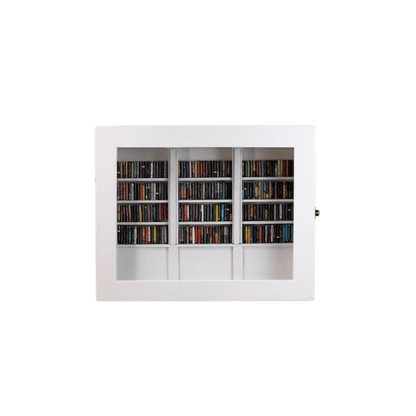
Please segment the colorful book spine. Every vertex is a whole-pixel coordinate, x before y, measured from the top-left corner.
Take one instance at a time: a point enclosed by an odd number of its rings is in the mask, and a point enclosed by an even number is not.
[[[117,178],[168,178],[168,161],[117,161]]]
[[[179,244],[228,244],[232,243],[232,225],[212,226],[195,225],[193,226],[179,226],[179,234],[178,236]]]
[[[152,225],[148,226],[136,225],[118,225],[117,230],[117,243],[121,245],[154,244],[168,244],[168,225],[158,225],[160,226]]]
[[[242,162],[242,177],[294,177],[294,160],[246,160]]]
[[[242,200],[253,199],[294,199],[294,185],[293,181],[288,182],[286,181],[243,181],[242,194]]]
[[[232,160],[212,160],[206,161],[178,161],[178,178],[195,178],[228,177],[232,177]]]
[[[294,224],[263,224],[261,225],[243,225],[242,233],[243,239],[242,237],[243,244],[268,244],[289,243],[293,243],[293,234]]]

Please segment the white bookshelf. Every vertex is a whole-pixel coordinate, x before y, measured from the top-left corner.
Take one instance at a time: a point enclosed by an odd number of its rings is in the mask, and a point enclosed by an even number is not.
[[[102,300],[311,300],[314,295],[314,223],[315,219],[314,182],[314,128],[309,126],[239,127],[178,127],[98,127],[96,131],[97,270],[97,299]],[[148,183],[167,182],[168,200],[117,200],[117,183]],[[222,161],[232,161],[232,177],[178,177],[178,161]],[[121,161],[168,161],[168,178],[117,178],[117,164]],[[184,183],[204,182],[223,182],[232,187],[232,199],[180,199],[179,188]],[[243,177],[242,163],[247,160],[294,160],[294,176]],[[117,234],[120,227],[167,226],[168,243],[120,244]],[[230,221],[179,221],[180,207],[196,204],[205,206],[223,204],[231,205],[232,216]],[[139,207],[144,204],[167,204],[168,220],[158,221],[117,221],[117,206],[128,205]],[[181,243],[180,234],[182,227],[226,227],[231,233],[231,243]],[[288,182],[294,185],[292,198],[261,198],[242,199],[244,185],[252,182]],[[291,204],[294,216],[291,220],[257,220],[243,221],[243,208],[245,204],[265,205],[272,204]],[[273,236],[278,239],[293,237],[293,242],[244,242],[244,227],[254,230],[261,225],[256,236]],[[275,235],[282,226],[287,227],[285,234]]]

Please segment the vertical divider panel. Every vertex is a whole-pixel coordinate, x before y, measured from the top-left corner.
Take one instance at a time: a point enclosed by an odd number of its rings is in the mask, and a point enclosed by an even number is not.
[[[178,174],[177,149],[170,149],[169,156],[169,179],[168,183],[169,203],[169,217],[168,221],[169,227],[169,237],[168,260],[168,280],[179,280],[179,256],[177,242],[177,234],[178,224],[177,220],[178,198]]]
[[[233,280],[241,280],[244,278],[243,261],[243,248],[241,245],[241,231],[242,225],[241,220],[242,200],[241,202],[242,194],[242,152],[242,148],[233,148],[233,212],[232,210],[233,225]]]
[[[233,222],[233,244],[241,244],[241,232],[240,228],[241,224],[241,198],[242,194],[241,185],[241,173],[242,169],[241,148],[233,148],[233,178],[232,182],[233,184],[233,208],[232,214]]]

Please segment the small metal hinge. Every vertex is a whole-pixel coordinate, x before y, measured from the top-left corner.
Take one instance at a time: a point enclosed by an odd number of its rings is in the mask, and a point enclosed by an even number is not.
[[[321,216],[320,215],[320,211],[316,209],[315,210],[315,217]]]

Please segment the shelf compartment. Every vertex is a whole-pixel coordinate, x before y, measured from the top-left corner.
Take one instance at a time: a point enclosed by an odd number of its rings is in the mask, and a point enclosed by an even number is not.
[[[244,256],[243,265],[244,263],[244,280],[288,280],[292,279],[293,273],[293,243],[277,243],[269,244],[262,243],[258,244],[243,244]]]
[[[180,245],[179,254],[179,263],[180,265],[179,280],[232,280],[233,249],[231,245],[219,244],[200,244],[200,250],[194,250],[194,245]]]
[[[143,244],[141,245],[117,245],[117,280],[168,280],[168,245],[153,244]],[[124,250],[131,247],[137,248],[140,247],[140,250]]]

